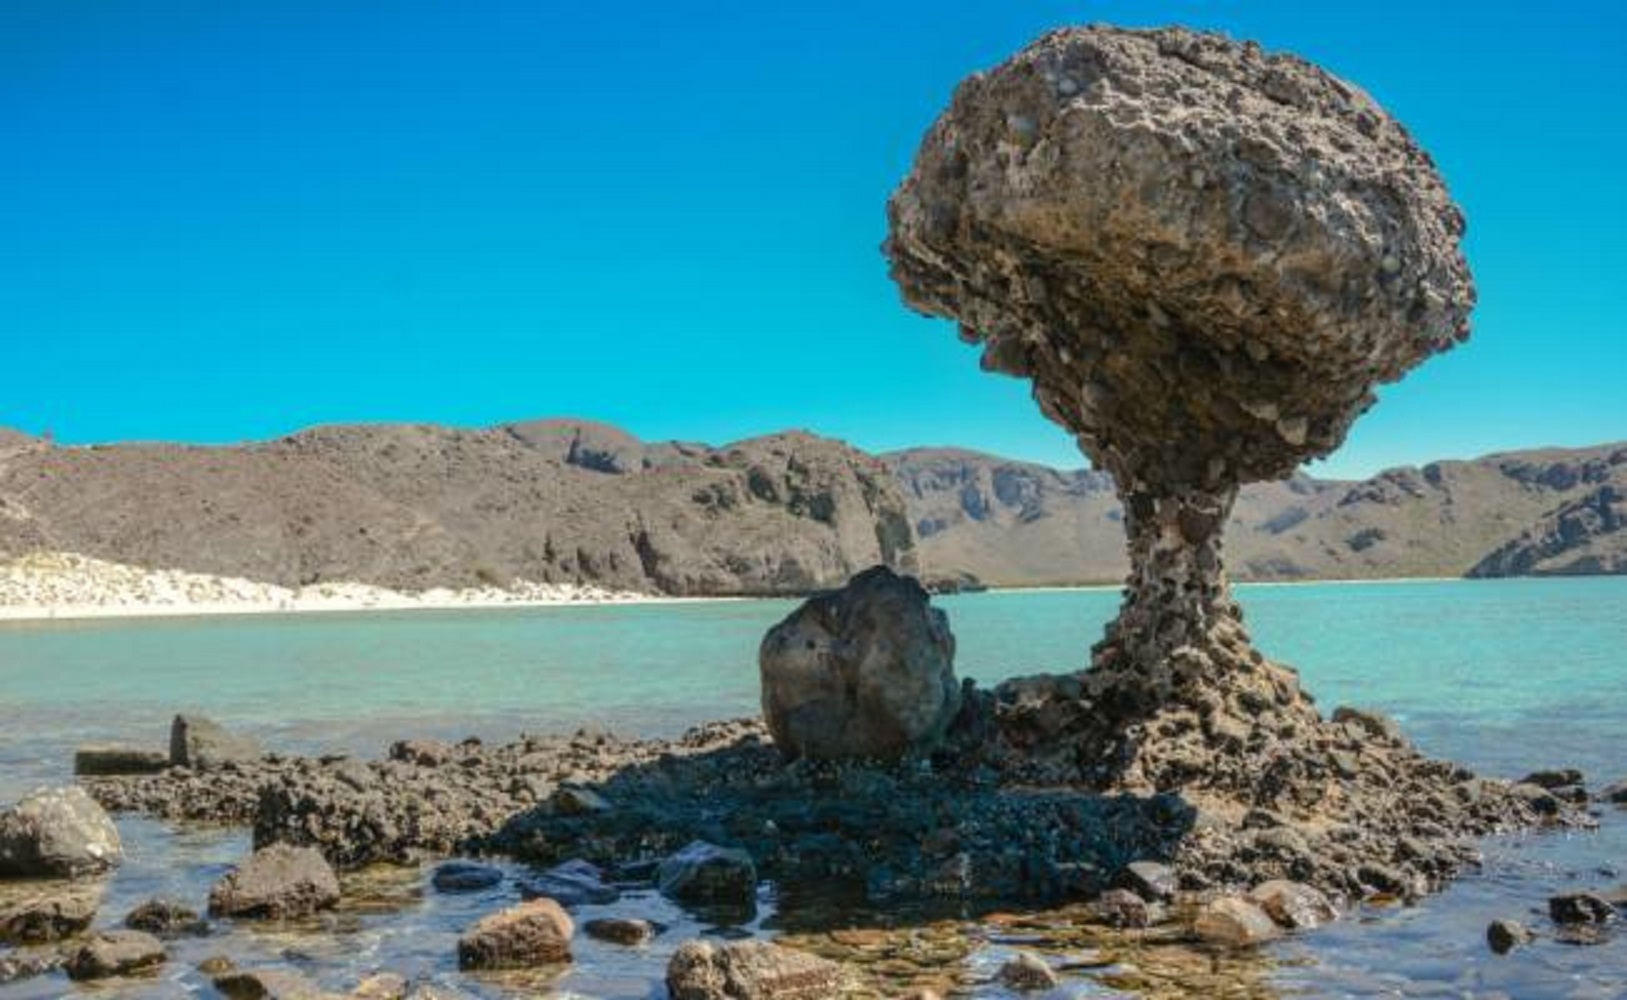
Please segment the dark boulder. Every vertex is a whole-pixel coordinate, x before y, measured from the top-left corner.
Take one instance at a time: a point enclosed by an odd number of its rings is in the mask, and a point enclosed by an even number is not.
[[[197,715],[179,714],[172,721],[170,741],[170,764],[202,771],[233,763],[254,763],[263,756],[259,744],[251,738],[231,733],[210,719]]]
[[[663,894],[679,902],[698,904],[750,904],[755,902],[757,879],[756,867],[749,854],[739,849],[725,848],[701,841],[694,841],[662,862],[657,873],[657,884]]]

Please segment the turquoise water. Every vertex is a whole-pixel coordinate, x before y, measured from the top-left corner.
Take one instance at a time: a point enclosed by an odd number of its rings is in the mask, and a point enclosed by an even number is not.
[[[783,600],[662,605],[0,625],[0,802],[39,782],[66,779],[72,746],[87,740],[162,742],[173,712],[199,710],[285,750],[340,749],[372,755],[403,735],[500,739],[597,723],[627,733],[671,735],[696,722],[756,712],[756,647],[764,630],[794,606]],[[1378,707],[1398,716],[1422,748],[1497,775],[1516,776],[1543,766],[1578,766],[1597,783],[1627,776],[1627,578],[1240,587],[1239,594],[1258,645],[1275,658],[1295,665],[1326,709],[1343,702]],[[1374,915],[1373,926],[1350,923],[1285,945],[1284,988],[1320,993],[1316,983],[1341,982],[1342,995],[1381,995],[1380,966],[1416,987],[1458,996],[1494,988],[1519,996],[1627,996],[1627,960],[1621,938],[1593,948],[1541,945],[1516,962],[1488,957],[1478,934],[1491,917],[1522,916],[1555,886],[1627,880],[1627,821],[1611,810],[1598,834],[1489,841],[1487,871],[1412,910]],[[1078,669],[1118,603],[1116,591],[1083,590],[988,593],[942,598],[957,637],[959,670],[987,683],[1022,673]]]

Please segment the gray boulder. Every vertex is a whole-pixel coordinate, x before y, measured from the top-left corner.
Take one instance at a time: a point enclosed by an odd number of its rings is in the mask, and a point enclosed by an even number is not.
[[[251,738],[232,733],[204,716],[180,714],[172,722],[170,742],[170,761],[172,765],[204,770],[230,763],[250,763],[258,761],[262,755],[262,750],[256,741]]]
[[[103,873],[117,866],[123,859],[122,844],[117,829],[105,811],[81,788],[71,786],[37,790],[0,815],[0,877],[45,878],[65,877],[74,878]]]
[[[242,865],[222,878],[210,891],[209,913],[220,916],[279,919],[300,917],[334,906],[340,898],[340,887],[333,869],[316,849],[278,843],[257,851]]]
[[[955,644],[945,612],[930,606],[930,597],[916,580],[879,565],[855,576],[845,587],[810,599],[766,634],[759,655],[764,717],[777,744],[788,757],[893,759],[930,750],[940,742],[960,709],[961,693],[953,671]]]

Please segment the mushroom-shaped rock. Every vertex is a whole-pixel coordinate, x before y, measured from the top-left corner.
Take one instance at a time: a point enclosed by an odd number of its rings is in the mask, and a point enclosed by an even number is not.
[[[954,641],[945,613],[930,606],[930,596],[916,580],[878,565],[857,575],[844,588],[812,597],[765,635],[759,655],[764,716],[777,745],[787,756],[825,759],[857,757],[891,759],[932,749],[947,731],[960,707],[960,688],[953,671]]]
[[[1466,337],[1475,291],[1459,244],[1465,224],[1427,153],[1366,93],[1301,59],[1187,29],[1131,30],[1093,27],[1052,31],[995,69],[967,78],[926,136],[910,173],[889,203],[891,273],[912,308],[958,321],[964,339],[982,345],[984,368],[1030,378],[1040,410],[1071,433],[1089,458],[1114,475],[1124,504],[1132,567],[1123,609],[1096,653],[1104,704],[1123,715],[1146,714],[1228,666],[1247,664],[1246,641],[1221,568],[1221,534],[1240,483],[1281,477],[1340,445],[1354,419],[1374,402],[1373,389]]]
[[[79,786],[36,790],[0,814],[0,877],[46,878],[61,877],[75,878],[103,873],[117,866],[124,858],[119,833],[104,809]]]

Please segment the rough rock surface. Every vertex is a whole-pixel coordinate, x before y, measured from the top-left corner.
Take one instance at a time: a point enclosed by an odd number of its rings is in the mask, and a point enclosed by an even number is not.
[[[757,883],[757,870],[750,854],[737,848],[725,848],[696,839],[662,861],[657,871],[656,880],[661,892],[674,900],[691,903],[720,903],[749,904],[754,902]]]
[[[96,916],[101,896],[101,887],[82,883],[26,883],[0,886],[0,944],[20,945],[45,943],[70,937],[87,929]]]
[[[112,930],[93,935],[67,957],[64,967],[70,978],[76,980],[90,980],[124,976],[155,968],[165,962],[166,954],[163,944],[153,935],[133,930]]]
[[[301,917],[334,906],[340,898],[340,886],[334,871],[315,848],[275,844],[258,850],[239,867],[221,878],[211,890],[209,901],[210,913],[221,916],[279,919]]]
[[[510,969],[569,962],[574,925],[564,909],[552,899],[540,898],[514,906],[482,919],[458,940],[458,958],[460,969]]]
[[[1277,924],[1262,907],[1249,899],[1237,896],[1224,896],[1211,901],[1204,906],[1194,922],[1194,929],[1200,938],[1206,941],[1230,947],[1244,947],[1262,944],[1280,937],[1282,933]]]
[[[827,1000],[841,995],[848,982],[841,965],[814,955],[764,941],[745,941],[726,943],[692,940],[680,946],[669,962],[666,980],[670,1000]]]
[[[1310,930],[1336,920],[1339,911],[1325,895],[1313,887],[1282,879],[1274,879],[1260,884],[1250,891],[1249,899],[1260,907],[1280,926],[1295,931]]]
[[[195,911],[177,901],[159,898],[142,903],[125,916],[124,925],[129,929],[141,931],[163,938],[208,934],[208,923]]]
[[[1492,577],[1534,575],[1574,575],[1627,573],[1627,485],[1605,484],[1563,504],[1470,569],[1469,577]]]
[[[76,786],[36,790],[0,814],[0,877],[73,878],[103,873],[117,866],[124,856],[118,831],[102,807],[84,790]]]
[[[163,751],[112,744],[87,744],[76,751],[74,759],[74,775],[86,776],[157,773],[170,766],[170,755]]]
[[[261,757],[262,751],[257,742],[251,738],[230,732],[212,720],[198,715],[180,714],[172,720],[170,739],[170,762],[172,766],[191,768],[195,770],[210,770],[229,764],[251,764]]]
[[[860,757],[891,759],[934,750],[960,709],[960,689],[953,670],[955,645],[946,614],[930,605],[930,597],[917,581],[880,565],[857,575],[841,589],[811,598],[766,633],[759,654],[763,714],[778,746],[789,756],[821,758]]]

